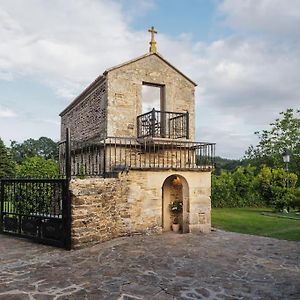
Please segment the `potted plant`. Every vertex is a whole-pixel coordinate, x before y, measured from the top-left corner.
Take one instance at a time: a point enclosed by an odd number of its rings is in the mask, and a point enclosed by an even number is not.
[[[175,232],[179,232],[180,227],[179,220],[179,216],[182,211],[183,207],[183,205],[182,201],[176,200],[172,202],[169,205],[170,212],[173,219],[172,224],[172,230]]]

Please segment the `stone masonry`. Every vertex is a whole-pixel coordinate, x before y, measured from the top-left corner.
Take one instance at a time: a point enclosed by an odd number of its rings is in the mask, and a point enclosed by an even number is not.
[[[61,118],[61,139],[63,140],[65,136],[65,129],[68,127],[71,131],[72,138],[79,141],[106,136],[131,137],[136,137],[137,133],[136,122],[136,117],[142,113],[142,85],[147,83],[161,85],[164,89],[163,110],[177,112],[189,112],[190,119],[189,126],[189,139],[194,141],[195,135],[195,102],[194,98],[195,84],[158,54],[156,53],[150,53],[129,62],[105,71],[104,74],[97,79],[84,91],[60,114]]]
[[[107,71],[108,91],[108,126],[107,130],[108,136],[122,136],[135,137],[137,133],[136,130],[136,116],[142,114],[142,83],[148,83],[162,85],[165,90],[165,97],[162,109],[166,111],[181,112],[189,111],[190,117],[190,139],[194,140],[195,136],[194,113],[194,98],[195,84],[189,80],[166,62],[158,54],[149,54],[139,59],[135,60],[127,64],[123,64],[122,66],[113,68]]]
[[[128,206],[127,199],[128,188],[123,180],[111,178],[113,179],[106,179],[72,180],[70,187],[72,199],[72,225],[71,229],[72,243],[72,248],[78,248],[84,245],[89,245],[105,241],[126,234],[126,230],[124,224],[123,219],[127,217]]]
[[[92,139],[96,137],[102,137],[105,135],[107,118],[107,95],[106,82],[104,77],[101,77],[97,80],[78,97],[75,100],[72,105],[71,105],[62,112],[61,125],[61,140],[65,140],[66,128],[70,128],[71,137],[73,140],[80,141],[84,141]]]
[[[174,173],[170,171],[151,172],[149,171],[129,171],[129,173],[119,176],[119,178],[80,179],[73,180],[70,187],[72,196],[72,240],[73,248],[78,248],[104,241],[120,236],[130,235],[137,233],[162,233],[162,184],[166,178]],[[177,172],[176,174],[184,176],[189,184],[189,232],[209,232],[211,224],[210,215],[210,172]]]

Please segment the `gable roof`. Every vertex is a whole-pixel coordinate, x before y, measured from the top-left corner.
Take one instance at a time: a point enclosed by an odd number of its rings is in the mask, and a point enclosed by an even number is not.
[[[106,79],[105,78],[107,73],[114,70],[130,64],[145,58],[149,56],[154,55],[156,56],[173,69],[185,78],[195,86],[197,86],[197,84],[184,74],[175,67],[165,59],[158,53],[148,53],[146,54],[126,62],[113,67],[105,70],[103,74],[99,76],[85,89],[58,115],[62,116],[72,109],[75,106],[83,100],[85,95],[87,95],[93,88],[96,84],[101,82]]]
[[[141,56],[126,62],[113,67],[106,70],[103,74],[104,75],[113,70],[117,69],[135,62],[145,58],[149,56],[154,55],[156,56],[173,69],[189,81],[195,86],[197,86],[197,84],[184,74],[180,71],[178,69],[165,59],[164,60],[163,56],[158,53],[148,53],[146,54]]]

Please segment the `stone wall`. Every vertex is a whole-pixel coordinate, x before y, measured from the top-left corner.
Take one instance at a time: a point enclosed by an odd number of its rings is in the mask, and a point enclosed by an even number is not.
[[[129,214],[132,219],[129,223],[131,230],[140,231],[144,229],[145,224],[150,225],[155,228],[159,228],[160,232],[162,229],[162,195],[163,191],[162,188],[165,181],[170,175],[180,175],[187,181],[189,198],[189,213],[188,217],[189,221],[189,232],[209,232],[211,227],[211,172],[205,172],[181,171],[176,172],[172,171],[160,171],[129,171],[127,178],[129,188],[127,197],[130,204],[129,209],[130,209]]]
[[[61,140],[65,140],[66,127],[70,128],[71,138],[77,141],[83,141],[104,135],[105,135],[106,131],[107,111],[107,106],[106,81],[102,81],[102,82],[98,84],[86,95],[84,93],[83,99],[79,101],[76,105],[64,114],[61,118]]]
[[[115,179],[87,179],[81,180],[77,179],[71,181],[70,187],[72,199],[72,227],[71,231],[72,241],[72,247],[76,248],[101,242],[126,234],[126,225],[123,221],[127,216],[128,207],[127,198],[128,188],[123,180]]]
[[[65,129],[70,127],[72,139],[83,141],[104,136],[127,137],[137,137],[137,116],[142,113],[142,89],[143,83],[158,85],[162,86],[164,90],[163,105],[162,110],[174,112],[189,112],[189,140],[195,140],[195,101],[194,97],[195,89],[195,85],[158,56],[156,54],[152,54],[119,67],[114,68],[105,72],[100,81],[91,84],[83,94],[77,98],[73,104],[63,112],[61,120],[61,139],[64,140],[65,136]]]
[[[165,92],[165,102],[164,111],[182,112],[189,111],[190,115],[190,139],[194,141],[195,135],[195,106],[194,95],[195,87],[192,83],[157,56],[153,54],[120,67],[107,72],[108,88],[108,136],[122,136],[135,137],[137,132],[136,123],[136,117],[142,113],[142,86],[143,82],[160,85],[164,86]]]
[[[201,172],[183,171],[175,173],[171,171],[131,171],[127,174],[122,175],[118,178],[105,179],[101,178],[95,179],[73,180],[70,186],[72,198],[72,243],[74,248],[76,248],[101,242],[120,236],[128,235],[136,233],[158,233],[162,232],[162,209],[163,205],[162,198],[162,187],[165,180],[170,176],[176,174],[185,178],[188,184],[189,202],[189,210],[188,214],[189,226],[189,232],[209,232],[211,225],[210,213],[211,209],[210,198],[210,183],[211,172]]]

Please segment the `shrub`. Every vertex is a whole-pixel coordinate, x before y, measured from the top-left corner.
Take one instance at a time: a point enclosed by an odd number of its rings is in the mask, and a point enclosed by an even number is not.
[[[16,170],[16,174],[18,177],[35,178],[54,178],[59,176],[59,166],[57,162],[51,159],[47,160],[43,158],[38,156],[33,156],[35,157],[27,157],[24,162],[20,165],[18,165]]]
[[[212,177],[212,207],[255,207],[263,205],[261,197],[257,190],[257,181],[254,172],[256,168],[249,166],[245,167],[238,167],[233,173],[227,172],[221,172],[221,175]]]
[[[231,174],[226,172],[220,172],[222,173],[218,176],[213,175],[212,178],[212,206],[215,207],[236,207],[237,205],[237,201],[235,191],[234,181]]]
[[[16,187],[12,192],[11,200],[13,206],[18,213],[27,214],[31,213],[33,211],[38,212],[42,214],[47,214],[51,213],[51,204],[54,198],[58,197],[57,192],[54,186],[50,183],[44,183],[42,184],[30,184],[24,190],[24,186],[21,185]],[[57,178],[59,174],[59,168],[58,163],[52,160],[47,160],[38,156],[33,157],[27,157],[22,164],[17,166],[16,173],[17,177],[30,178]]]
[[[263,205],[261,196],[257,188],[258,185],[256,176],[254,175],[255,168],[250,166],[245,167],[238,167],[232,175],[234,182],[237,204],[238,207],[255,207]]]
[[[295,192],[295,199],[292,200],[290,204],[290,206],[294,209],[298,209],[300,212],[300,188],[297,188]]]
[[[272,169],[268,167],[264,166],[261,170],[257,177],[258,181],[259,190],[266,205],[272,206],[278,210],[282,210],[284,207],[289,208],[293,201],[296,197],[296,191],[297,175],[293,173],[289,173],[282,169]]]

